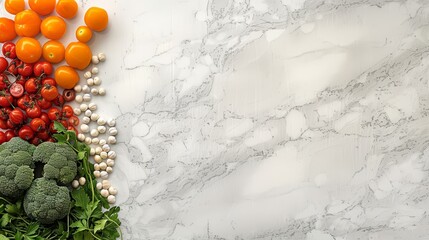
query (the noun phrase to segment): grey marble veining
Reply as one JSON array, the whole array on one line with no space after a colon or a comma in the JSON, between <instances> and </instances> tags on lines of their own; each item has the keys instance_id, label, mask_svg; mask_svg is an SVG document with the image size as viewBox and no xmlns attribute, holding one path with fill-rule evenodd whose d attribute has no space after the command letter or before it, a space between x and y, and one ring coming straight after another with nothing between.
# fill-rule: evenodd
<instances>
[{"instance_id":1,"label":"grey marble veining","mask_svg":"<svg viewBox=\"0 0 429 240\"><path fill-rule=\"evenodd\" d=\"M106 52L109 57L103 70L108 96L103 102L104 111L116 117L120 133L116 147L119 157L112 180L120 191L118 202L122 209L124 239L296 239L315 240L388 239L429 239L428 225L429 163L429 77L429 1L420 0L182 0L100 1L85 1L83 6L102 5L111 13L109 30L96 36L94 49Z\"/></svg>"}]
</instances>

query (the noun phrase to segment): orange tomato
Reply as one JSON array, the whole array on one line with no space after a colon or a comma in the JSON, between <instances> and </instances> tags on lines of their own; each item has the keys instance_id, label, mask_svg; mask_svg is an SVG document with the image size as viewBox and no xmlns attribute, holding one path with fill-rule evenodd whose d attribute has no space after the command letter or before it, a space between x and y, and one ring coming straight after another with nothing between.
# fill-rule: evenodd
<instances>
[{"instance_id":1,"label":"orange tomato","mask_svg":"<svg viewBox=\"0 0 429 240\"><path fill-rule=\"evenodd\" d=\"M64 34L66 30L66 25L65 21L61 18L56 16L49 16L42 21L41 26L41 31L43 35L47 38L51 39L56 40L60 39Z\"/></svg>"},{"instance_id":2,"label":"orange tomato","mask_svg":"<svg viewBox=\"0 0 429 240\"><path fill-rule=\"evenodd\" d=\"M76 38L81 42L85 43L89 41L92 37L92 33L91 29L86 26L79 26L76 30Z\"/></svg>"},{"instance_id":3,"label":"orange tomato","mask_svg":"<svg viewBox=\"0 0 429 240\"><path fill-rule=\"evenodd\" d=\"M12 41L16 36L15 27L14 29L15 24L13 20L7 18L1 17L0 20L0 42Z\"/></svg>"},{"instance_id":4,"label":"orange tomato","mask_svg":"<svg viewBox=\"0 0 429 240\"><path fill-rule=\"evenodd\" d=\"M74 18L76 15L78 10L78 6L75 0L59 0L57 4L56 5L56 12L62 17L68 19Z\"/></svg>"},{"instance_id":5,"label":"orange tomato","mask_svg":"<svg viewBox=\"0 0 429 240\"><path fill-rule=\"evenodd\" d=\"M14 14L14 15L24 10L25 10L25 4L24 0L5 0L5 7L6 11L10 13L10 14Z\"/></svg>"},{"instance_id":6,"label":"orange tomato","mask_svg":"<svg viewBox=\"0 0 429 240\"><path fill-rule=\"evenodd\" d=\"M57 85L65 89L72 89L79 81L79 76L75 69L69 66L60 66L55 70L55 74L54 74Z\"/></svg>"},{"instance_id":7,"label":"orange tomato","mask_svg":"<svg viewBox=\"0 0 429 240\"><path fill-rule=\"evenodd\" d=\"M71 42L67 47L65 51L65 59L68 65L77 69L82 70L86 68L90 63L92 58L92 53L90 49L86 44L79 42Z\"/></svg>"},{"instance_id":8,"label":"orange tomato","mask_svg":"<svg viewBox=\"0 0 429 240\"><path fill-rule=\"evenodd\" d=\"M16 46L16 51L17 57L21 60L26 63L33 63L38 61L42 55L42 48L40 44L37 39L33 38L26 37L22 37L17 41Z\"/></svg>"},{"instance_id":9,"label":"orange tomato","mask_svg":"<svg viewBox=\"0 0 429 240\"><path fill-rule=\"evenodd\" d=\"M38 13L39 14L44 16L50 14L55 9L56 1L57 0L29 0L28 2L31 9Z\"/></svg>"},{"instance_id":10,"label":"orange tomato","mask_svg":"<svg viewBox=\"0 0 429 240\"><path fill-rule=\"evenodd\" d=\"M108 21L108 16L107 12L103 9L98 7L90 7L86 12L84 17L84 21L87 26L91 29L95 31L102 31L107 27Z\"/></svg>"},{"instance_id":11,"label":"orange tomato","mask_svg":"<svg viewBox=\"0 0 429 240\"><path fill-rule=\"evenodd\" d=\"M15 29L16 33L20 36L29 37L35 37L40 32L40 28L41 20L38 14L32 10L27 9L29 10L26 10L22 11L15 15Z\"/></svg>"},{"instance_id":12,"label":"orange tomato","mask_svg":"<svg viewBox=\"0 0 429 240\"><path fill-rule=\"evenodd\" d=\"M51 40L51 41L46 42L43 46L42 49L43 58L47 61L51 63L58 63L64 60L65 52L65 48L62 43L59 43L61 42Z\"/></svg>"}]
</instances>

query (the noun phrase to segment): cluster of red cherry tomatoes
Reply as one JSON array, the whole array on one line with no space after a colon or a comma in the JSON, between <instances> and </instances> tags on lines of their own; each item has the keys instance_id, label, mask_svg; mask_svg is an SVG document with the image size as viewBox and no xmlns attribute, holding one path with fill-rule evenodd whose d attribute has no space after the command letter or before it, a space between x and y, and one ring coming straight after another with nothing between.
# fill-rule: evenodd
<instances>
[{"instance_id":1,"label":"cluster of red cherry tomatoes","mask_svg":"<svg viewBox=\"0 0 429 240\"><path fill-rule=\"evenodd\" d=\"M26 63L17 58L15 48L15 44L11 42L3 43L2 52L4 57L0 57L0 128L6 131L0 131L0 144L11 139L13 137L17 136L35 145L45 141L54 141L52 134L56 132L53 126L53 121L58 121L64 125L67 129L77 132L75 128L79 123L79 119L74 115L73 108L65 103L74 100L75 94L73 90L66 90L61 94L57 86L55 79L50 77L54 70L51 63L44 61L39 61L35 63Z\"/></svg>"}]
</instances>

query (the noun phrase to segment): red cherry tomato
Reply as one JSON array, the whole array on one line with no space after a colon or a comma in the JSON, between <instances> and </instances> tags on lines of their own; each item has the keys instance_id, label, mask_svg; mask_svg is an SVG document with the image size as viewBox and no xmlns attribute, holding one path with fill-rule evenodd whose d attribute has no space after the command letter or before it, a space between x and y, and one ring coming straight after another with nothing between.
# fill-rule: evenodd
<instances>
[{"instance_id":1,"label":"red cherry tomato","mask_svg":"<svg viewBox=\"0 0 429 240\"><path fill-rule=\"evenodd\" d=\"M2 48L2 52L4 56L11 59L15 59L17 57L16 55L15 44L12 42L7 42L5 43L4 43Z\"/></svg>"},{"instance_id":2,"label":"red cherry tomato","mask_svg":"<svg viewBox=\"0 0 429 240\"><path fill-rule=\"evenodd\" d=\"M13 98L10 94L6 92L7 93L0 93L0 106L3 107L7 107L11 106L12 101L13 103Z\"/></svg>"},{"instance_id":3,"label":"red cherry tomato","mask_svg":"<svg viewBox=\"0 0 429 240\"><path fill-rule=\"evenodd\" d=\"M10 92L13 97L18 98L22 96L24 92L24 88L21 84L17 83L13 83L10 88Z\"/></svg>"},{"instance_id":4,"label":"red cherry tomato","mask_svg":"<svg viewBox=\"0 0 429 240\"><path fill-rule=\"evenodd\" d=\"M27 80L24 86L26 92L29 93L34 93L38 92L39 88L39 84L37 79L35 78L31 78Z\"/></svg>"},{"instance_id":5,"label":"red cherry tomato","mask_svg":"<svg viewBox=\"0 0 429 240\"><path fill-rule=\"evenodd\" d=\"M48 78L43 79L42 81L42 85L48 85L55 86L57 85L55 79L47 77Z\"/></svg>"},{"instance_id":6,"label":"red cherry tomato","mask_svg":"<svg viewBox=\"0 0 429 240\"><path fill-rule=\"evenodd\" d=\"M38 132L44 131L46 128L46 124L42 119L38 118L35 118L30 121L30 126L33 131Z\"/></svg>"},{"instance_id":7,"label":"red cherry tomato","mask_svg":"<svg viewBox=\"0 0 429 240\"><path fill-rule=\"evenodd\" d=\"M52 86L48 84L46 85L44 85L41 90L41 94L43 98L49 101L51 101L55 100L58 96L59 94L57 88L54 86Z\"/></svg>"},{"instance_id":8,"label":"red cherry tomato","mask_svg":"<svg viewBox=\"0 0 429 240\"><path fill-rule=\"evenodd\" d=\"M57 130L56 130L53 122L52 121L49 125L49 132L53 134L53 133L57 133Z\"/></svg>"},{"instance_id":9,"label":"red cherry tomato","mask_svg":"<svg viewBox=\"0 0 429 240\"><path fill-rule=\"evenodd\" d=\"M3 129L9 129L8 124L7 126L7 121L2 119L0 119L0 128Z\"/></svg>"},{"instance_id":10,"label":"red cherry tomato","mask_svg":"<svg viewBox=\"0 0 429 240\"><path fill-rule=\"evenodd\" d=\"M30 127L26 125L25 125L23 126L22 126L18 132L18 136L22 139L28 141L34 137L34 133L31 127Z\"/></svg>"},{"instance_id":11,"label":"red cherry tomato","mask_svg":"<svg viewBox=\"0 0 429 240\"><path fill-rule=\"evenodd\" d=\"M37 137L35 137L31 140L31 144L32 144L36 146L37 146L43 142L43 140Z\"/></svg>"},{"instance_id":12,"label":"red cherry tomato","mask_svg":"<svg viewBox=\"0 0 429 240\"><path fill-rule=\"evenodd\" d=\"M26 94L24 95L17 100L17 106L23 110L26 110L29 105L30 105L30 101L31 101L29 96Z\"/></svg>"},{"instance_id":13,"label":"red cherry tomato","mask_svg":"<svg viewBox=\"0 0 429 240\"><path fill-rule=\"evenodd\" d=\"M55 121L59 119L61 115L61 111L57 108L53 107L48 110L48 116L51 121Z\"/></svg>"},{"instance_id":14,"label":"red cherry tomato","mask_svg":"<svg viewBox=\"0 0 429 240\"><path fill-rule=\"evenodd\" d=\"M58 96L57 98L53 100L53 104L57 106L61 106L60 107L64 105L64 101L65 102L63 97L62 95L58 95Z\"/></svg>"},{"instance_id":15,"label":"red cherry tomato","mask_svg":"<svg viewBox=\"0 0 429 240\"><path fill-rule=\"evenodd\" d=\"M8 66L8 62L4 57L0 57L0 73L2 73L6 70Z\"/></svg>"},{"instance_id":16,"label":"red cherry tomato","mask_svg":"<svg viewBox=\"0 0 429 240\"><path fill-rule=\"evenodd\" d=\"M16 127L16 123L15 125L9 118L6 122L7 128L10 129L14 129Z\"/></svg>"},{"instance_id":17,"label":"red cherry tomato","mask_svg":"<svg viewBox=\"0 0 429 240\"><path fill-rule=\"evenodd\" d=\"M10 84L10 82L7 76L3 73L1 73L0 76L0 90L3 90L8 88Z\"/></svg>"},{"instance_id":18,"label":"red cherry tomato","mask_svg":"<svg viewBox=\"0 0 429 240\"><path fill-rule=\"evenodd\" d=\"M39 98L37 101L37 103L40 107L40 108L45 110L51 108L52 106L52 102L49 101L43 98Z\"/></svg>"},{"instance_id":19,"label":"red cherry tomato","mask_svg":"<svg viewBox=\"0 0 429 240\"><path fill-rule=\"evenodd\" d=\"M4 120L8 120L9 116L8 115L11 110L10 111L6 108L0 108L0 119Z\"/></svg>"},{"instance_id":20,"label":"red cherry tomato","mask_svg":"<svg viewBox=\"0 0 429 240\"><path fill-rule=\"evenodd\" d=\"M33 72L33 64L29 63L22 63L21 65L17 66L18 70L17 70L19 75L26 77L31 76Z\"/></svg>"},{"instance_id":21,"label":"red cherry tomato","mask_svg":"<svg viewBox=\"0 0 429 240\"><path fill-rule=\"evenodd\" d=\"M24 113L20 109L16 108L10 112L9 115L9 119L10 119L12 123L17 124L22 124L26 118Z\"/></svg>"},{"instance_id":22,"label":"red cherry tomato","mask_svg":"<svg viewBox=\"0 0 429 240\"><path fill-rule=\"evenodd\" d=\"M74 115L73 108L69 105L64 105L62 109L62 116L64 117L69 118Z\"/></svg>"},{"instance_id":23,"label":"red cherry tomato","mask_svg":"<svg viewBox=\"0 0 429 240\"><path fill-rule=\"evenodd\" d=\"M21 75L20 75L16 78L15 83L19 83L20 84L23 86L24 86L26 81L27 81L27 78Z\"/></svg>"},{"instance_id":24,"label":"red cherry tomato","mask_svg":"<svg viewBox=\"0 0 429 240\"><path fill-rule=\"evenodd\" d=\"M78 132L77 129L73 126L69 126L68 125L67 130L72 131L74 131L77 136Z\"/></svg>"},{"instance_id":25,"label":"red cherry tomato","mask_svg":"<svg viewBox=\"0 0 429 240\"><path fill-rule=\"evenodd\" d=\"M5 133L6 139L8 142L11 138L16 137L16 135L14 131L12 130L7 130Z\"/></svg>"},{"instance_id":26,"label":"red cherry tomato","mask_svg":"<svg viewBox=\"0 0 429 240\"><path fill-rule=\"evenodd\" d=\"M48 114L44 112L42 112L40 116L40 120L41 119L45 122L47 126L51 123L51 119L50 121Z\"/></svg>"},{"instance_id":27,"label":"red cherry tomato","mask_svg":"<svg viewBox=\"0 0 429 240\"><path fill-rule=\"evenodd\" d=\"M33 106L26 109L26 113L29 118L38 118L40 117L42 112L41 113L41 108L37 105L33 104Z\"/></svg>"},{"instance_id":28,"label":"red cherry tomato","mask_svg":"<svg viewBox=\"0 0 429 240\"><path fill-rule=\"evenodd\" d=\"M1 144L7 141L6 134L5 133L0 131L0 144Z\"/></svg>"},{"instance_id":29,"label":"red cherry tomato","mask_svg":"<svg viewBox=\"0 0 429 240\"><path fill-rule=\"evenodd\" d=\"M13 59L9 64L7 70L10 73L14 75L17 75L18 73L18 66L19 66L23 63L18 59Z\"/></svg>"},{"instance_id":30,"label":"red cherry tomato","mask_svg":"<svg viewBox=\"0 0 429 240\"><path fill-rule=\"evenodd\" d=\"M37 133L36 137L44 141L48 140L50 137L50 136L47 131L44 131Z\"/></svg>"},{"instance_id":31,"label":"red cherry tomato","mask_svg":"<svg viewBox=\"0 0 429 240\"><path fill-rule=\"evenodd\" d=\"M75 116L71 116L68 120L69 124L73 126L78 126L80 121L79 122L79 118Z\"/></svg>"},{"instance_id":32,"label":"red cherry tomato","mask_svg":"<svg viewBox=\"0 0 429 240\"><path fill-rule=\"evenodd\" d=\"M34 64L33 71L35 76L38 77L42 76L47 76L53 73L53 67L51 63L45 61L41 61Z\"/></svg>"}]
</instances>

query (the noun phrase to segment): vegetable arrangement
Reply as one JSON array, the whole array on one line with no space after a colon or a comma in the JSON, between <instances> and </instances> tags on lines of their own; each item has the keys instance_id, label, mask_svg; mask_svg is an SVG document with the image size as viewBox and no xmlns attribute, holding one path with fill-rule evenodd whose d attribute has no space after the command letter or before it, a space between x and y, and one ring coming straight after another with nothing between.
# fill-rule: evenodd
<instances>
[{"instance_id":1,"label":"vegetable arrangement","mask_svg":"<svg viewBox=\"0 0 429 240\"><path fill-rule=\"evenodd\" d=\"M85 12L84 19L85 25L77 27L75 35L77 41L64 44L60 41L68 29L68 20L74 18L79 10L75 0L27 0L28 10L24 0L5 0L4 5L7 12L15 16L13 20L6 17L0 17L0 40L3 57L0 56L0 130L0 171L0 240L9 239L116 239L120 236L119 207L109 205L116 202L117 189L112 186L107 178L112 173L116 155L109 144L115 144L117 132L114 119L105 120L95 113L97 106L89 101L96 95L104 96L107 92L100 87L101 79L97 76L99 69L93 66L105 61L106 57L102 52L94 56L88 44L94 33L105 30L108 25L108 14L103 8L91 7ZM86 85L79 85L80 77L83 70ZM47 40L42 43L39 37L40 32ZM101 138L102 133L110 135L106 140ZM74 101L81 106L73 108ZM91 70L85 70L93 63ZM97 125L93 129L91 123Z\"/></svg>"},{"instance_id":2,"label":"vegetable arrangement","mask_svg":"<svg viewBox=\"0 0 429 240\"><path fill-rule=\"evenodd\" d=\"M17 239L114 239L120 237L120 222L118 218L119 207L110 207L107 201L96 188L97 181L92 173L93 166L88 160L90 150L87 145L78 141L76 135L73 131L68 131L59 123L55 121L55 127L59 132L53 136L59 141L55 143L45 142L36 147L18 138L13 138L9 141L0 145L0 173L0 179L1 183L0 194L6 197L0 197L0 240L12 238ZM71 190L71 180L75 178L76 174L86 179L83 185ZM35 169L33 177L33 168Z\"/></svg>"}]
</instances>

